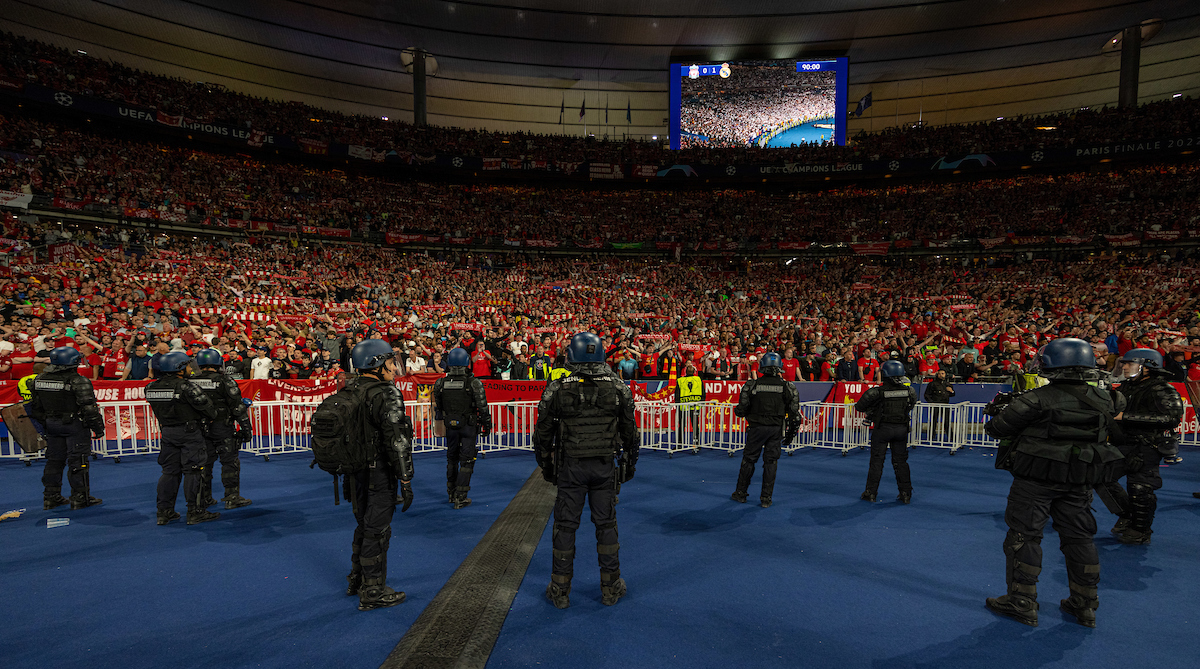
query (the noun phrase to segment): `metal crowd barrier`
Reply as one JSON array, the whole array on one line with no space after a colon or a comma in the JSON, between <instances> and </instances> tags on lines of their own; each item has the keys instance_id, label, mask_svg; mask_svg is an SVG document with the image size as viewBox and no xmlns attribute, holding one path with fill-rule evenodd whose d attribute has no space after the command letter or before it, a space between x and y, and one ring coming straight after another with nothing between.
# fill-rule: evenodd
<instances>
[{"instance_id":1,"label":"metal crowd barrier","mask_svg":"<svg viewBox=\"0 0 1200 669\"><path fill-rule=\"evenodd\" d=\"M642 448L674 454L709 449L728 453L731 457L745 447L745 420L733 415L734 404L712 401L690 404L646 401L635 404ZM908 445L948 449L952 454L965 447L995 447L996 442L984 433L984 403L918 404L912 413ZM840 450L843 455L869 445L870 427L852 405L804 401L800 407L802 422L794 442L783 449L789 454L805 448ZM241 451L269 459L271 455L309 451L310 422L318 402L261 402L253 404L254 437ZM130 402L104 402L99 404L109 432L106 438L93 440L92 449L94 456L115 458L159 452L159 425L145 401ZM515 401L490 405L494 431L476 442L481 455L506 450L533 450L532 438L537 419L537 401ZM414 427L413 451L419 453L446 449L445 437L435 436L433 413L428 402L405 405ZM28 465L44 455L26 454L6 435L0 438L0 459L22 460ZM1194 418L1181 427L1181 444L1200 448L1200 428Z\"/></svg>"}]
</instances>

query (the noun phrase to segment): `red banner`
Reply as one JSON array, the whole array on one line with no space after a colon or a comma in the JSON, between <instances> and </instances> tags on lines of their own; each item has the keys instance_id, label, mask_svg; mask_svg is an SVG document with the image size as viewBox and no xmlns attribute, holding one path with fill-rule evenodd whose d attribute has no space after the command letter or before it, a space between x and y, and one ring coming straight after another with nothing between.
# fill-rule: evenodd
<instances>
[{"instance_id":1,"label":"red banner","mask_svg":"<svg viewBox=\"0 0 1200 669\"><path fill-rule=\"evenodd\" d=\"M872 243L856 243L850 245L854 252L859 255L886 255L890 246L890 242L876 242Z\"/></svg>"},{"instance_id":2,"label":"red banner","mask_svg":"<svg viewBox=\"0 0 1200 669\"><path fill-rule=\"evenodd\" d=\"M778 242L777 246L781 250L805 250L811 246L812 242Z\"/></svg>"},{"instance_id":3,"label":"red banner","mask_svg":"<svg viewBox=\"0 0 1200 669\"><path fill-rule=\"evenodd\" d=\"M1146 240L1161 240L1172 241L1177 240L1182 236L1182 232L1177 230L1170 231L1147 231L1143 233Z\"/></svg>"}]
</instances>

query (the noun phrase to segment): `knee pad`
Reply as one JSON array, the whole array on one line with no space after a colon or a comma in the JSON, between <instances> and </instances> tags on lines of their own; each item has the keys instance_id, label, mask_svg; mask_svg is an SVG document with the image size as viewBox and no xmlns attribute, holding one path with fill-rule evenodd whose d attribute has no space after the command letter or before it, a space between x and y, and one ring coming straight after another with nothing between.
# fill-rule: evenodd
<instances>
[{"instance_id":1,"label":"knee pad","mask_svg":"<svg viewBox=\"0 0 1200 669\"><path fill-rule=\"evenodd\" d=\"M1014 553L1019 550L1027 543L1031 543L1039 546L1041 542L1041 537L1035 539L1024 534L1010 529L1007 533L1004 542L1004 547L1005 551Z\"/></svg>"},{"instance_id":2,"label":"knee pad","mask_svg":"<svg viewBox=\"0 0 1200 669\"><path fill-rule=\"evenodd\" d=\"M390 525L382 531L377 533L369 532L364 532L364 539L368 539L374 541L376 541L381 545L385 546L389 543L392 533Z\"/></svg>"},{"instance_id":3,"label":"knee pad","mask_svg":"<svg viewBox=\"0 0 1200 669\"><path fill-rule=\"evenodd\" d=\"M555 523L553 527L553 532L557 533L561 531L564 532L575 533L577 528L578 527L565 525L559 523Z\"/></svg>"},{"instance_id":4,"label":"knee pad","mask_svg":"<svg viewBox=\"0 0 1200 669\"><path fill-rule=\"evenodd\" d=\"M459 471L460 474L464 473L468 474L473 473L473 464L476 460L472 459L471 460L463 462L461 464Z\"/></svg>"},{"instance_id":5,"label":"knee pad","mask_svg":"<svg viewBox=\"0 0 1200 669\"><path fill-rule=\"evenodd\" d=\"M596 524L596 528L597 532L610 529L617 529L617 521L613 520L614 521Z\"/></svg>"},{"instance_id":6,"label":"knee pad","mask_svg":"<svg viewBox=\"0 0 1200 669\"><path fill-rule=\"evenodd\" d=\"M1151 495L1154 493L1154 488L1148 484L1140 483L1131 483L1129 486L1129 493L1131 497L1143 497Z\"/></svg>"}]
</instances>

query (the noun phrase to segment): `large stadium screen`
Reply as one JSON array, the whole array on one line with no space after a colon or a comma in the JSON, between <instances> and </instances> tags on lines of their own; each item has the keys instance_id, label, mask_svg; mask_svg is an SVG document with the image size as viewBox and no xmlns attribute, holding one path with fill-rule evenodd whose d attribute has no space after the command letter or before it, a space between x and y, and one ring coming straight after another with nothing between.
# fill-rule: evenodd
<instances>
[{"instance_id":1,"label":"large stadium screen","mask_svg":"<svg viewBox=\"0 0 1200 669\"><path fill-rule=\"evenodd\" d=\"M784 60L745 60L714 63L677 63L671 65L671 111L670 144L672 149L696 147L787 147L808 143L845 144L848 76L846 58L808 61Z\"/></svg>"}]
</instances>

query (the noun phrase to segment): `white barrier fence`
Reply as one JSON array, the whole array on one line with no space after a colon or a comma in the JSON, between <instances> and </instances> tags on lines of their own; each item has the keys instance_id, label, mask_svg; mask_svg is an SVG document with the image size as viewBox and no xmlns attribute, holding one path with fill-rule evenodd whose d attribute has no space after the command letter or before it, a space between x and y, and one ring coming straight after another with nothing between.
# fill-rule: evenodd
<instances>
[{"instance_id":1,"label":"white barrier fence","mask_svg":"<svg viewBox=\"0 0 1200 669\"><path fill-rule=\"evenodd\" d=\"M745 420L733 415L733 404L712 401L688 405L654 402L638 402L636 409L642 448L673 453L709 449L727 452L731 457L745 446ZM984 431L983 403L935 404L919 403L912 413L908 445L948 449L952 454L963 447L995 447L996 443ZM870 427L862 414L854 411L853 404L801 403L802 424L797 437L784 450L790 454L804 448L838 449L844 455L856 448L869 446ZM241 449L248 454L265 456L309 451L309 423L318 403L260 402L251 407L255 437ZM92 449L94 456L115 458L156 452L160 449L158 424L145 402L105 403L99 404L112 438L93 440ZM492 403L493 432L477 441L480 454L508 450L533 450L532 437L537 418L537 401ZM428 403L415 403L405 406L415 426L414 453L445 450L445 438L435 436L433 413ZM0 459L21 459L28 465L43 454L24 454L8 436L0 438ZM1200 432L1194 419L1182 425L1181 444L1200 447Z\"/></svg>"}]
</instances>

